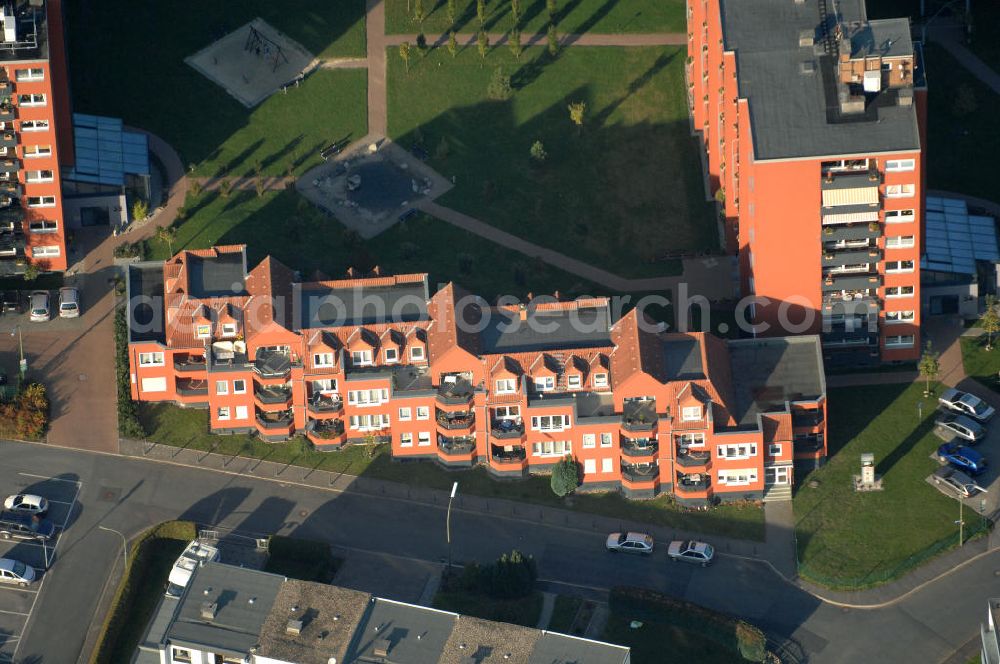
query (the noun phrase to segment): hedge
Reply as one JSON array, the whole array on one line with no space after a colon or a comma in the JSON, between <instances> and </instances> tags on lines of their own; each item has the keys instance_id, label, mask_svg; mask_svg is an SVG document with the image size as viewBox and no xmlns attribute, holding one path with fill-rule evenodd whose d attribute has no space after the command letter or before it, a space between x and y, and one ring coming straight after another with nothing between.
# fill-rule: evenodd
<instances>
[{"instance_id":1,"label":"hedge","mask_svg":"<svg viewBox=\"0 0 1000 664\"><path fill-rule=\"evenodd\" d=\"M122 637L123 629L130 617L139 595L149 589L138 583L147 573L150 561L151 545L154 541L166 539L189 542L197 537L197 527L192 521L167 521L146 531L131 541L129 548L128 564L120 582L111 607L105 619L98 642L90 658L90 664L116 664L112 658L119 641Z\"/></svg>"},{"instance_id":2,"label":"hedge","mask_svg":"<svg viewBox=\"0 0 1000 664\"><path fill-rule=\"evenodd\" d=\"M126 437L140 439L145 437L145 432L138 416L138 406L131 396L131 384L128 354L129 338L128 323L126 317L126 309L120 306L116 308L115 323L117 402L118 424L119 434Z\"/></svg>"}]
</instances>

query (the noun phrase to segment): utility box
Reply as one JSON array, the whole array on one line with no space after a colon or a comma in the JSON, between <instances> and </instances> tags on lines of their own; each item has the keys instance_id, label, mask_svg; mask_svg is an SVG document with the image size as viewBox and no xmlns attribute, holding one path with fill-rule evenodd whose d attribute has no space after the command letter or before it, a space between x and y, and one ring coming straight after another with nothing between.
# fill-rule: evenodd
<instances>
[{"instance_id":1,"label":"utility box","mask_svg":"<svg viewBox=\"0 0 1000 664\"><path fill-rule=\"evenodd\" d=\"M855 491L878 491L882 490L882 479L875 474L875 459L873 453L863 453L861 456L861 475L853 475Z\"/></svg>"}]
</instances>

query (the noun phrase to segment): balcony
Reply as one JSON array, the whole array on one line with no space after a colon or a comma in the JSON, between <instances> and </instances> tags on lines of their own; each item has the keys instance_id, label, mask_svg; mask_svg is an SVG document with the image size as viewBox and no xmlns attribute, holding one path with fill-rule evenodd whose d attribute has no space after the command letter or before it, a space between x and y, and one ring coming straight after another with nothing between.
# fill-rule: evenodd
<instances>
[{"instance_id":1,"label":"balcony","mask_svg":"<svg viewBox=\"0 0 1000 664\"><path fill-rule=\"evenodd\" d=\"M858 290L876 288L881 284L881 276L877 274L844 274L842 275L830 275L823 280L822 291Z\"/></svg>"},{"instance_id":2,"label":"balcony","mask_svg":"<svg viewBox=\"0 0 1000 664\"><path fill-rule=\"evenodd\" d=\"M466 379L453 376L445 376L441 384L438 388L436 397L438 402L447 405L456 405L468 403L472 396L474 391L472 384Z\"/></svg>"},{"instance_id":3,"label":"balcony","mask_svg":"<svg viewBox=\"0 0 1000 664\"><path fill-rule=\"evenodd\" d=\"M174 360L174 367L177 372L197 372L206 370L207 364L204 356L188 356L186 357Z\"/></svg>"},{"instance_id":4,"label":"balcony","mask_svg":"<svg viewBox=\"0 0 1000 664\"><path fill-rule=\"evenodd\" d=\"M9 100L0 104L0 122L10 122L16 119L16 107L11 104Z\"/></svg>"},{"instance_id":5,"label":"balcony","mask_svg":"<svg viewBox=\"0 0 1000 664\"><path fill-rule=\"evenodd\" d=\"M822 434L815 434L802 438L796 438L793 443L794 452L811 454L821 452L824 447L824 440Z\"/></svg>"},{"instance_id":6,"label":"balcony","mask_svg":"<svg viewBox=\"0 0 1000 664\"><path fill-rule=\"evenodd\" d=\"M827 191L877 188L881 180L879 170L868 167L843 171L838 169L828 169L823 178L821 185L822 190Z\"/></svg>"},{"instance_id":7,"label":"balcony","mask_svg":"<svg viewBox=\"0 0 1000 664\"><path fill-rule=\"evenodd\" d=\"M178 395L186 397L193 397L208 396L208 383L204 380L178 380L176 383L176 391Z\"/></svg>"},{"instance_id":8,"label":"balcony","mask_svg":"<svg viewBox=\"0 0 1000 664\"><path fill-rule=\"evenodd\" d=\"M657 462L642 464L631 464L623 463L621 467L622 474L625 479L631 482L647 482L656 480L659 476L659 468Z\"/></svg>"},{"instance_id":9,"label":"balcony","mask_svg":"<svg viewBox=\"0 0 1000 664\"><path fill-rule=\"evenodd\" d=\"M476 445L474 437L470 436L449 437L438 435L438 447L444 454L453 455L468 454L474 451Z\"/></svg>"},{"instance_id":10,"label":"balcony","mask_svg":"<svg viewBox=\"0 0 1000 664\"><path fill-rule=\"evenodd\" d=\"M13 148L17 146L17 134L13 131L8 130L0 132L0 147L7 148Z\"/></svg>"},{"instance_id":11,"label":"balcony","mask_svg":"<svg viewBox=\"0 0 1000 664\"><path fill-rule=\"evenodd\" d=\"M258 350L254 365L254 370L261 376L270 378L286 376L289 372L292 364L289 354L283 352Z\"/></svg>"},{"instance_id":12,"label":"balcony","mask_svg":"<svg viewBox=\"0 0 1000 664\"><path fill-rule=\"evenodd\" d=\"M0 195L21 196L23 191L21 184L14 178L5 179L0 176Z\"/></svg>"},{"instance_id":13,"label":"balcony","mask_svg":"<svg viewBox=\"0 0 1000 664\"><path fill-rule=\"evenodd\" d=\"M317 414L326 414L340 412L343 408L343 401L338 397L331 395L324 395L317 392L308 400L308 408L309 412Z\"/></svg>"},{"instance_id":14,"label":"balcony","mask_svg":"<svg viewBox=\"0 0 1000 664\"><path fill-rule=\"evenodd\" d=\"M458 430L470 428L474 423L475 419L474 415L471 411L461 412L451 412L436 410L436 421L441 428L448 430Z\"/></svg>"},{"instance_id":15,"label":"balcony","mask_svg":"<svg viewBox=\"0 0 1000 664\"><path fill-rule=\"evenodd\" d=\"M492 444L491 449L491 456L494 463L501 465L507 464L510 465L522 465L526 459L526 450L522 447L507 446L501 447Z\"/></svg>"},{"instance_id":16,"label":"balcony","mask_svg":"<svg viewBox=\"0 0 1000 664\"><path fill-rule=\"evenodd\" d=\"M374 432L370 432L362 437L354 437L345 439L347 444L360 445L369 445L390 444L392 441L392 437L390 434L386 434Z\"/></svg>"},{"instance_id":17,"label":"balcony","mask_svg":"<svg viewBox=\"0 0 1000 664\"><path fill-rule=\"evenodd\" d=\"M647 456L656 454L658 450L658 443L655 439L645 438L633 438L623 437L621 445L622 454L626 456Z\"/></svg>"},{"instance_id":18,"label":"balcony","mask_svg":"<svg viewBox=\"0 0 1000 664\"><path fill-rule=\"evenodd\" d=\"M334 420L311 420L309 423L309 432L313 437L322 441L327 441L339 438L343 435L344 431L343 421L339 419Z\"/></svg>"},{"instance_id":19,"label":"balcony","mask_svg":"<svg viewBox=\"0 0 1000 664\"><path fill-rule=\"evenodd\" d=\"M824 242L855 241L868 240L880 237L882 233L880 224L866 223L845 224L825 226L823 230L822 238Z\"/></svg>"},{"instance_id":20,"label":"balcony","mask_svg":"<svg viewBox=\"0 0 1000 664\"><path fill-rule=\"evenodd\" d=\"M836 327L829 330L825 330L821 332L821 342L824 347L835 346L841 346L845 347L856 346L878 346L879 341L877 331L869 331L866 324L857 329L849 330L843 327Z\"/></svg>"},{"instance_id":21,"label":"balcony","mask_svg":"<svg viewBox=\"0 0 1000 664\"><path fill-rule=\"evenodd\" d=\"M841 250L833 249L825 249L823 253L822 264L823 268L833 268L841 266L853 265L871 263L877 263L881 257L881 253L878 248L873 247L862 249L845 249Z\"/></svg>"},{"instance_id":22,"label":"balcony","mask_svg":"<svg viewBox=\"0 0 1000 664\"><path fill-rule=\"evenodd\" d=\"M524 433L524 424L520 419L506 418L494 418L491 427L491 433L494 438L501 439L516 439L522 437Z\"/></svg>"},{"instance_id":23,"label":"balcony","mask_svg":"<svg viewBox=\"0 0 1000 664\"><path fill-rule=\"evenodd\" d=\"M827 316L858 316L862 317L873 316L878 313L880 305L876 297L863 295L859 293L851 296L844 296L838 293L823 295L823 314Z\"/></svg>"},{"instance_id":24,"label":"balcony","mask_svg":"<svg viewBox=\"0 0 1000 664\"><path fill-rule=\"evenodd\" d=\"M255 388L255 396L260 403L265 404L283 404L288 402L291 398L292 394L290 386L279 386L259 387Z\"/></svg>"},{"instance_id":25,"label":"balcony","mask_svg":"<svg viewBox=\"0 0 1000 664\"><path fill-rule=\"evenodd\" d=\"M679 453L676 459L677 465L684 467L700 467L705 465L709 462L711 457L710 452L706 451L695 451L687 449L682 449Z\"/></svg>"},{"instance_id":26,"label":"balcony","mask_svg":"<svg viewBox=\"0 0 1000 664\"><path fill-rule=\"evenodd\" d=\"M283 411L274 413L262 412L258 411L256 418L258 425L265 430L277 430L288 429L292 423L292 416L290 411Z\"/></svg>"},{"instance_id":27,"label":"balcony","mask_svg":"<svg viewBox=\"0 0 1000 664\"><path fill-rule=\"evenodd\" d=\"M710 480L707 475L697 474L693 474L687 475L679 473L675 489L679 493L699 493L707 491L710 487Z\"/></svg>"},{"instance_id":28,"label":"balcony","mask_svg":"<svg viewBox=\"0 0 1000 664\"><path fill-rule=\"evenodd\" d=\"M0 235L0 257L10 257L23 256L26 243L25 236L19 232L2 232Z\"/></svg>"},{"instance_id":29,"label":"balcony","mask_svg":"<svg viewBox=\"0 0 1000 664\"><path fill-rule=\"evenodd\" d=\"M812 428L821 425L824 420L823 410L817 409L815 410L794 410L792 413L792 423L794 428Z\"/></svg>"},{"instance_id":30,"label":"balcony","mask_svg":"<svg viewBox=\"0 0 1000 664\"><path fill-rule=\"evenodd\" d=\"M642 400L626 402L623 407L622 420L622 428L629 431L652 431L658 419L656 412L656 407L655 400L651 399L644 399Z\"/></svg>"},{"instance_id":31,"label":"balcony","mask_svg":"<svg viewBox=\"0 0 1000 664\"><path fill-rule=\"evenodd\" d=\"M20 168L19 161L15 158L2 158L0 161L0 173L16 173Z\"/></svg>"}]
</instances>

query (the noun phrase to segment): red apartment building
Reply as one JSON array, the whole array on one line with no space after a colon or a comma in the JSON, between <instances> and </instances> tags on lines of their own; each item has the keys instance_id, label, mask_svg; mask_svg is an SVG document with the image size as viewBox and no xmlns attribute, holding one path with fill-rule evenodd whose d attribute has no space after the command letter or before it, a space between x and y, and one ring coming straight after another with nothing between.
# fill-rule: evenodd
<instances>
[{"instance_id":1,"label":"red apartment building","mask_svg":"<svg viewBox=\"0 0 1000 664\"><path fill-rule=\"evenodd\" d=\"M814 465L825 457L825 379L817 336L725 341L710 335L662 333L634 310L615 321L605 297L564 302L539 297L517 306L491 306L450 284L431 296L425 273L303 282L288 268L270 257L249 271L243 246L222 246L207 250L186 251L165 262L133 265L127 270L132 398L208 409L211 432L252 432L271 442L302 433L320 450L376 441L390 443L393 457L432 459L447 467L483 466L500 478L547 471L567 454L579 461L586 490L620 490L630 498L672 493L685 504L789 495L795 461Z\"/></svg>"},{"instance_id":2,"label":"red apartment building","mask_svg":"<svg viewBox=\"0 0 1000 664\"><path fill-rule=\"evenodd\" d=\"M865 364L916 359L920 352L920 260L923 211L926 90L920 51L912 43L907 19L867 20L864 0L688 0L688 91L693 125L706 147L709 181L722 203L727 247L739 255L744 295L758 296L751 315L771 328L763 334L820 333L827 364ZM799 328L780 325L779 307L790 307L789 322L812 322Z\"/></svg>"},{"instance_id":3,"label":"red apartment building","mask_svg":"<svg viewBox=\"0 0 1000 664\"><path fill-rule=\"evenodd\" d=\"M67 264L59 164L72 162L73 151L67 75L62 34L61 0L10 0L0 3L0 21L2 32L0 44L0 275L22 274L28 262L38 263L44 270L66 270Z\"/></svg>"}]
</instances>

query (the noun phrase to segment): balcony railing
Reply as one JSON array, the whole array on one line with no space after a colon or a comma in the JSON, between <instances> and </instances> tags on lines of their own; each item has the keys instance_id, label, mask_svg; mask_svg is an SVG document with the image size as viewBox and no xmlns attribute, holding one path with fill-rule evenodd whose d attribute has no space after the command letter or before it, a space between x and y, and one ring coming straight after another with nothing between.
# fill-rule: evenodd
<instances>
[{"instance_id":1,"label":"balcony railing","mask_svg":"<svg viewBox=\"0 0 1000 664\"><path fill-rule=\"evenodd\" d=\"M793 442L794 451L797 452L812 453L820 451L823 449L824 443L822 436L816 435L805 438L795 439Z\"/></svg>"},{"instance_id":2,"label":"balcony railing","mask_svg":"<svg viewBox=\"0 0 1000 664\"><path fill-rule=\"evenodd\" d=\"M12 173L16 172L20 169L20 165L18 159L6 158L0 158L0 172L8 173Z\"/></svg>"},{"instance_id":3,"label":"balcony railing","mask_svg":"<svg viewBox=\"0 0 1000 664\"><path fill-rule=\"evenodd\" d=\"M4 131L0 133L0 147L16 147L17 143L17 137L15 131Z\"/></svg>"},{"instance_id":4,"label":"balcony railing","mask_svg":"<svg viewBox=\"0 0 1000 664\"><path fill-rule=\"evenodd\" d=\"M658 441L650 439L636 439L623 437L621 449L624 456L646 456L657 453L658 449Z\"/></svg>"},{"instance_id":5,"label":"balcony railing","mask_svg":"<svg viewBox=\"0 0 1000 664\"><path fill-rule=\"evenodd\" d=\"M475 448L476 443L474 437L447 437L438 435L438 448L444 453L453 455L458 454L470 454Z\"/></svg>"},{"instance_id":6,"label":"balcony railing","mask_svg":"<svg viewBox=\"0 0 1000 664\"><path fill-rule=\"evenodd\" d=\"M208 385L206 381L188 381L186 382L178 382L176 386L177 393L182 396L208 396Z\"/></svg>"},{"instance_id":7,"label":"balcony railing","mask_svg":"<svg viewBox=\"0 0 1000 664\"><path fill-rule=\"evenodd\" d=\"M308 411L316 413L328 413L337 412L343 409L343 402L341 399L317 394L308 401Z\"/></svg>"},{"instance_id":8,"label":"balcony railing","mask_svg":"<svg viewBox=\"0 0 1000 664\"><path fill-rule=\"evenodd\" d=\"M256 418L259 425L265 429L287 429L292 423L292 416L288 413L271 414L267 413L258 413Z\"/></svg>"},{"instance_id":9,"label":"balcony railing","mask_svg":"<svg viewBox=\"0 0 1000 664\"><path fill-rule=\"evenodd\" d=\"M473 425L475 420L473 413L469 412L453 413L448 413L444 411L437 411L436 416L436 420L439 426L445 429L451 430L466 429Z\"/></svg>"},{"instance_id":10,"label":"balcony railing","mask_svg":"<svg viewBox=\"0 0 1000 664\"><path fill-rule=\"evenodd\" d=\"M876 263L880 259L881 253L877 248L866 248L864 249L845 249L841 250L827 249L824 250L822 263L823 267L834 268L837 266L844 266L871 263Z\"/></svg>"},{"instance_id":11,"label":"balcony railing","mask_svg":"<svg viewBox=\"0 0 1000 664\"><path fill-rule=\"evenodd\" d=\"M342 420L315 420L311 422L311 432L314 437L322 439L333 439L339 437L344 433L344 426Z\"/></svg>"},{"instance_id":12,"label":"balcony railing","mask_svg":"<svg viewBox=\"0 0 1000 664\"><path fill-rule=\"evenodd\" d=\"M702 466L709 462L711 456L708 451L686 451L678 454L676 461L679 466L690 467Z\"/></svg>"},{"instance_id":13,"label":"balcony railing","mask_svg":"<svg viewBox=\"0 0 1000 664\"><path fill-rule=\"evenodd\" d=\"M491 433L494 438L501 439L511 439L520 438L524 433L524 425L522 421L504 418L498 418L493 420L491 428Z\"/></svg>"},{"instance_id":14,"label":"balcony railing","mask_svg":"<svg viewBox=\"0 0 1000 664\"><path fill-rule=\"evenodd\" d=\"M865 240L880 237L882 233L881 227L877 224L858 222L860 223L825 226L823 230L822 238L824 242L848 241L857 240Z\"/></svg>"},{"instance_id":15,"label":"balcony railing","mask_svg":"<svg viewBox=\"0 0 1000 664\"><path fill-rule=\"evenodd\" d=\"M818 409L805 411L800 410L792 412L792 421L793 427L814 427L822 424L824 420L823 411Z\"/></svg>"},{"instance_id":16,"label":"balcony railing","mask_svg":"<svg viewBox=\"0 0 1000 664\"><path fill-rule=\"evenodd\" d=\"M0 103L0 121L5 122L13 121L16 117L16 107L9 103Z\"/></svg>"},{"instance_id":17,"label":"balcony railing","mask_svg":"<svg viewBox=\"0 0 1000 664\"><path fill-rule=\"evenodd\" d=\"M838 291L845 290L858 290L876 288L881 284L881 278L879 274L872 274L850 275L832 275L825 278L822 286L822 290L827 291L834 290Z\"/></svg>"},{"instance_id":18,"label":"balcony railing","mask_svg":"<svg viewBox=\"0 0 1000 664\"><path fill-rule=\"evenodd\" d=\"M688 479L683 476L681 476L675 486L676 490L681 493L704 492L710 487L710 481L706 478L696 480Z\"/></svg>"},{"instance_id":19,"label":"balcony railing","mask_svg":"<svg viewBox=\"0 0 1000 664\"><path fill-rule=\"evenodd\" d=\"M526 458L526 450L522 447L514 447L511 449L507 449L495 446L491 446L491 456L495 463L500 464L522 464Z\"/></svg>"},{"instance_id":20,"label":"balcony railing","mask_svg":"<svg viewBox=\"0 0 1000 664\"><path fill-rule=\"evenodd\" d=\"M254 366L255 371L260 375L266 377L281 377L288 374L292 365L291 359L289 355L281 352L272 352L258 351Z\"/></svg>"},{"instance_id":21,"label":"balcony railing","mask_svg":"<svg viewBox=\"0 0 1000 664\"><path fill-rule=\"evenodd\" d=\"M651 481L657 478L659 474L659 469L656 463L650 464L641 464L637 465L629 464L622 464L622 474L627 480L635 482Z\"/></svg>"},{"instance_id":22,"label":"balcony railing","mask_svg":"<svg viewBox=\"0 0 1000 664\"><path fill-rule=\"evenodd\" d=\"M461 404L468 403L472 396L474 391L473 387L470 382L464 379L459 379L453 382L442 382L437 391L437 400L443 404Z\"/></svg>"},{"instance_id":23,"label":"balcony railing","mask_svg":"<svg viewBox=\"0 0 1000 664\"><path fill-rule=\"evenodd\" d=\"M270 387L260 387L255 390L255 396L261 403L268 404L278 404L287 403L292 396L291 389L287 387L276 386Z\"/></svg>"},{"instance_id":24,"label":"balcony railing","mask_svg":"<svg viewBox=\"0 0 1000 664\"><path fill-rule=\"evenodd\" d=\"M204 357L193 356L174 361L175 370L181 372L192 372L203 371L206 369L207 365Z\"/></svg>"}]
</instances>

